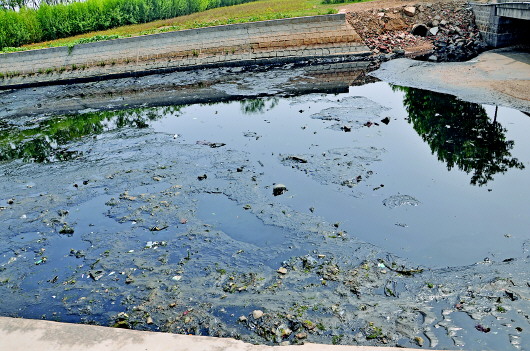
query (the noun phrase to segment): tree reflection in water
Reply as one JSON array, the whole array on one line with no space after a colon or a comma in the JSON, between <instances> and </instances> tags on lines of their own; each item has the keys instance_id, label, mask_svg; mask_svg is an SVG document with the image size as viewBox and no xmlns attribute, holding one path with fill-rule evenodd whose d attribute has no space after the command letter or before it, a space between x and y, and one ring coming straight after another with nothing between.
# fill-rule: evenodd
<instances>
[{"instance_id":1,"label":"tree reflection in water","mask_svg":"<svg viewBox=\"0 0 530 351\"><path fill-rule=\"evenodd\" d=\"M405 93L403 102L407 110L409 117L408 121L412 124L414 129L430 147L433 154L437 155L438 159L446 163L449 171L456 166L461 170L472 175L470 184L481 186L487 184L497 172L502 174L511 168L524 169L524 164L510 154L515 141L507 140L505 134L507 130L495 119L491 120L482 106L474 103L462 101L453 96L424 90L404 87L394 86L394 90L399 90Z\"/></svg>"},{"instance_id":2,"label":"tree reflection in water","mask_svg":"<svg viewBox=\"0 0 530 351\"><path fill-rule=\"evenodd\" d=\"M480 105L462 101L452 96L418 89L395 86L393 88L405 93L403 102L409 114L409 121L415 130L430 147L433 154L437 155L438 159L446 163L449 171L455 166L471 175L471 184L481 186L486 184L498 173L504 173L511 168L524 169L524 164L510 154L515 142L506 139L506 130L498 121L490 119ZM133 109L118 111L107 111L54 117L25 128L11 126L4 121L0 121L0 162L18 159L28 162L49 162L69 160L80 156L77 151L68 149L68 143L83 137L100 134L108 131L127 127L138 128L148 127L150 122L171 114L178 114L182 106L174 107ZM249 99L241 101L241 109L244 114L259 114L274 108L280 102L277 97L267 98Z\"/></svg>"},{"instance_id":3,"label":"tree reflection in water","mask_svg":"<svg viewBox=\"0 0 530 351\"><path fill-rule=\"evenodd\" d=\"M84 114L53 117L28 128L11 127L6 123L0 124L0 161L19 159L25 162L34 162L43 163L70 160L80 156L77 151L68 150L67 144L83 137L101 134L108 131L127 127L134 128L144 128L149 126L148 122L159 119L170 113L178 113L181 107L167 107L163 108L149 108L114 111L93 112Z\"/></svg>"},{"instance_id":4,"label":"tree reflection in water","mask_svg":"<svg viewBox=\"0 0 530 351\"><path fill-rule=\"evenodd\" d=\"M245 115L258 114L262 114L268 110L273 109L279 103L279 98L275 97L271 97L269 98L265 98L247 99L241 101L241 110Z\"/></svg>"}]
</instances>

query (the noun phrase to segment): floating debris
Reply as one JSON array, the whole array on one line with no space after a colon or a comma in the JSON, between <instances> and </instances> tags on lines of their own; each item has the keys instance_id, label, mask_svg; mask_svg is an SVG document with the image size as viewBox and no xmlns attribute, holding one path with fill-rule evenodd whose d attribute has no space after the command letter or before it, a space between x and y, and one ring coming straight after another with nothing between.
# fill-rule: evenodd
<instances>
[{"instance_id":1,"label":"floating debris","mask_svg":"<svg viewBox=\"0 0 530 351\"><path fill-rule=\"evenodd\" d=\"M275 184L273 188L273 195L276 196L282 195L284 193L288 190L284 184L283 184L277 183L279 184Z\"/></svg>"},{"instance_id":2,"label":"floating debris","mask_svg":"<svg viewBox=\"0 0 530 351\"><path fill-rule=\"evenodd\" d=\"M420 201L411 196L407 195L393 195L383 201L383 205L391 209L402 206L418 206L420 203Z\"/></svg>"}]
</instances>

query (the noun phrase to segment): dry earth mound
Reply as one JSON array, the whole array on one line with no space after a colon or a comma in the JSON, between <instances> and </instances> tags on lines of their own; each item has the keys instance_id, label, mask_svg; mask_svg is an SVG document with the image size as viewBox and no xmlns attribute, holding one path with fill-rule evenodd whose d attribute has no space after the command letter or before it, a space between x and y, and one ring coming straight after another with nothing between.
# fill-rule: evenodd
<instances>
[{"instance_id":1,"label":"dry earth mound","mask_svg":"<svg viewBox=\"0 0 530 351\"><path fill-rule=\"evenodd\" d=\"M369 47L374 54L383 54L385 58L392 58L396 55L406 55L410 57L426 55L430 61L463 61L475 56L484 50L485 46L481 40L478 29L475 24L473 13L466 2L460 1L425 3L414 4L382 1L384 2L374 2L372 8L361 7L357 10L353 7L345 8L348 12L347 19Z\"/></svg>"}]
</instances>

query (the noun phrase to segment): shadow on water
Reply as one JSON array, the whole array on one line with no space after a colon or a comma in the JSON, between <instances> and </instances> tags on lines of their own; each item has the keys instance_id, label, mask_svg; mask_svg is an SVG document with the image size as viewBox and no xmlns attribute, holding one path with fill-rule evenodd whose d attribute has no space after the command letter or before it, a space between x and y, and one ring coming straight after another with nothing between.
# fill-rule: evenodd
<instances>
[{"instance_id":1,"label":"shadow on water","mask_svg":"<svg viewBox=\"0 0 530 351\"><path fill-rule=\"evenodd\" d=\"M403 101L409 116L408 122L412 124L414 129L430 147L433 154L437 154L438 160L446 163L449 171L455 167L471 175L470 184L482 186L493 180L493 176L498 173L503 174L511 168L524 169L524 165L516 158L512 157L511 152L514 146L514 141L506 140L506 130L495 118L491 120L482 106L477 104L463 101L453 96L414 88L394 86L394 89L405 92Z\"/></svg>"},{"instance_id":2,"label":"shadow on water","mask_svg":"<svg viewBox=\"0 0 530 351\"><path fill-rule=\"evenodd\" d=\"M98 135L111 130L125 128L144 128L149 126L148 122L163 118L167 113L176 111L181 107L168 107L161 109L155 109L151 108L110 111L92 112L81 114L61 116L48 119L28 128L19 128L5 123L0 126L0 161L6 161L18 159L27 162L45 163L71 160L80 156L78 151L69 150L63 146L69 143L84 137Z\"/></svg>"}]
</instances>

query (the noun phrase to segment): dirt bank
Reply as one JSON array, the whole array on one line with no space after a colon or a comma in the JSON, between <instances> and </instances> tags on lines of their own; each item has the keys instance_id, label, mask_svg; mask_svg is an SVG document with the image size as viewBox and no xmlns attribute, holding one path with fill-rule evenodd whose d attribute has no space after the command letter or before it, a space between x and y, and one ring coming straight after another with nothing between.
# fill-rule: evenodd
<instances>
[{"instance_id":1,"label":"dirt bank","mask_svg":"<svg viewBox=\"0 0 530 351\"><path fill-rule=\"evenodd\" d=\"M393 58L397 55L404 55L412 57L427 55L430 61L463 61L473 57L484 50L485 46L480 37L478 29L475 24L473 13L465 1L408 2L395 1L376 1L345 7L342 11L348 12L347 19L375 55L388 54L382 58L388 59Z\"/></svg>"},{"instance_id":2,"label":"dirt bank","mask_svg":"<svg viewBox=\"0 0 530 351\"><path fill-rule=\"evenodd\" d=\"M394 60L384 63L379 70L372 73L375 77L394 84L409 86L451 94L466 100L480 103L508 106L530 113L530 55L527 50L499 49L483 53L475 59L467 62L457 63L432 63L403 59Z\"/></svg>"}]
</instances>

